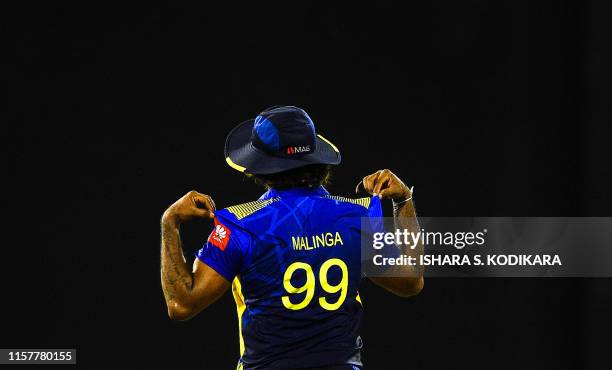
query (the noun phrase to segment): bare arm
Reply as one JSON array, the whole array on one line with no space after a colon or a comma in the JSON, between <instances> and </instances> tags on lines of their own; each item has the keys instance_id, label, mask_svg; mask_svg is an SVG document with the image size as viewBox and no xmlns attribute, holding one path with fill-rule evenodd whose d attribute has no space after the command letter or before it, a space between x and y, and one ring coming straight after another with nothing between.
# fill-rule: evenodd
<instances>
[{"instance_id":1,"label":"bare arm","mask_svg":"<svg viewBox=\"0 0 612 370\"><path fill-rule=\"evenodd\" d=\"M385 169L377 172L364 178L357 187L357 191L363 189L373 195L378 195L382 199L392 199L394 202L394 209L393 214L395 227L399 229L405 229L412 233L417 233L420 229L414 206L412 199L412 192L397 176L390 171ZM422 267L407 266L399 267L410 271L403 271L396 277L368 277L371 281L389 291L399 296L406 297L417 295L422 289L424 285L423 271ZM419 261L419 255L423 254L423 246L421 242L414 248L404 244L400 246L402 254L415 257L417 262Z\"/></svg>"},{"instance_id":2,"label":"bare arm","mask_svg":"<svg viewBox=\"0 0 612 370\"><path fill-rule=\"evenodd\" d=\"M176 202L165 211L161 221L161 283L170 318L174 320L185 320L192 317L218 299L231 285L228 281L207 265L196 259L192 272L187 264L183 254L180 233L180 227L181 223L196 217L205 218L213 218L214 204L211 198L192 190Z\"/></svg>"}]
</instances>

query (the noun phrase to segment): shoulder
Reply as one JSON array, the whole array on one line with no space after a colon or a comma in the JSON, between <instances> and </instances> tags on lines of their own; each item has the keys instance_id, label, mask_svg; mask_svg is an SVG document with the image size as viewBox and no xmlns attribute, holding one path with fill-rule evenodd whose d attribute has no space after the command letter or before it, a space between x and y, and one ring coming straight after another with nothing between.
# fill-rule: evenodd
<instances>
[{"instance_id":1,"label":"shoulder","mask_svg":"<svg viewBox=\"0 0 612 370\"><path fill-rule=\"evenodd\" d=\"M343 204L360 206L366 209L370 207L372 199L371 197L355 198L349 198L340 196L330 195L326 195L322 197L328 199L340 205Z\"/></svg>"},{"instance_id":2,"label":"shoulder","mask_svg":"<svg viewBox=\"0 0 612 370\"><path fill-rule=\"evenodd\" d=\"M261 216L265 216L268 212L264 211L272 204L279 200L277 197L264 200L259 200L230 206L215 212L215 230L221 227L225 233L231 233L232 240L236 241L241 245L247 245L254 235L254 231L259 229L257 220L261 220Z\"/></svg>"},{"instance_id":3,"label":"shoulder","mask_svg":"<svg viewBox=\"0 0 612 370\"><path fill-rule=\"evenodd\" d=\"M281 198L270 198L263 200L257 200L227 207L222 210L217 212L217 214L241 226L248 219L249 219L266 212L264 211L271 205L277 202Z\"/></svg>"},{"instance_id":4,"label":"shoulder","mask_svg":"<svg viewBox=\"0 0 612 370\"><path fill-rule=\"evenodd\" d=\"M215 215L221 223L233 232L240 234L243 244L257 236L257 231L269 222L270 211L273 209L279 198L270 198L263 200L258 200L250 202L233 205L217 211Z\"/></svg>"},{"instance_id":5,"label":"shoulder","mask_svg":"<svg viewBox=\"0 0 612 370\"><path fill-rule=\"evenodd\" d=\"M344 208L351 213L355 212L362 216L375 216L377 217L382 216L382 205L379 197L375 196L359 198L353 198L331 195L327 195L323 197L334 203L334 206L346 207Z\"/></svg>"}]
</instances>

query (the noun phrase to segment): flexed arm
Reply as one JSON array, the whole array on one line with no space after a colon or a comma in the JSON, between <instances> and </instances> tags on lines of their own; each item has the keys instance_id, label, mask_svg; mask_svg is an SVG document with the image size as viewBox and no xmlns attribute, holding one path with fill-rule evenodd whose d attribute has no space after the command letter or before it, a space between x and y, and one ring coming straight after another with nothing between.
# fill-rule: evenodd
<instances>
[{"instance_id":1,"label":"flexed arm","mask_svg":"<svg viewBox=\"0 0 612 370\"><path fill-rule=\"evenodd\" d=\"M192 190L177 201L164 212L161 222L161 283L170 318L174 320L185 320L192 317L218 299L229 287L230 283L209 266L196 259L193 268L193 274L189 269L183 254L180 233L180 224L193 218L214 218L215 204L210 197Z\"/></svg>"},{"instance_id":2,"label":"flexed arm","mask_svg":"<svg viewBox=\"0 0 612 370\"><path fill-rule=\"evenodd\" d=\"M393 213L394 221L396 229L404 229L413 234L418 233L420 228L412 199L412 190L400 180L394 173L387 169L380 170L364 178L357 186L356 192L363 190L372 195L377 195L382 199L390 199L394 202ZM422 266L405 266L404 269L410 269L410 271L404 271L397 277L370 277L370 280L389 291L399 296L406 297L417 295L422 289L424 285L423 271ZM400 245L401 253L413 257L419 262L419 256L423 253L424 249L420 240L417 245L413 248L407 245Z\"/></svg>"}]
</instances>

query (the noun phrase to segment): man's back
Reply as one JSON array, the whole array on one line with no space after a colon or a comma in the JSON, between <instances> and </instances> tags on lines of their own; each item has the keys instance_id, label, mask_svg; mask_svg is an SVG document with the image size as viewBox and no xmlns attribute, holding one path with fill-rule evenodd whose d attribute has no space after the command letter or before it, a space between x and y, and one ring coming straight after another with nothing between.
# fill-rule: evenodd
<instances>
[{"instance_id":1,"label":"man's back","mask_svg":"<svg viewBox=\"0 0 612 370\"><path fill-rule=\"evenodd\" d=\"M240 327L241 358L238 367L245 369L300 369L315 368L333 370L361 368L359 328L362 314L361 301L357 290L361 275L361 218L382 216L380 199L394 200L394 223L413 232L419 231L411 189L389 170L380 170L363 178L356 189L374 196L355 200L330 196L323 187L330 179L332 167L341 163L341 155L337 146L317 132L313 121L303 109L293 106L274 106L233 128L226 138L224 152L227 165L271 189L260 200L217 211L212 197L193 190L181 197L164 212L161 222L161 280L169 317L174 320L190 319L222 296L231 287L237 302ZM214 218L215 227L190 270L183 256L179 225L193 218ZM408 297L418 294L423 286L423 278L410 267L400 267L399 277L369 276L372 282L397 295ZM381 231L381 222L368 223L367 233ZM422 247L404 251L412 256L422 253Z\"/></svg>"},{"instance_id":2,"label":"man's back","mask_svg":"<svg viewBox=\"0 0 612 370\"><path fill-rule=\"evenodd\" d=\"M361 365L360 356L361 340L359 333L362 311L361 302L357 289L361 278L360 253L361 217L381 216L380 199L376 197L353 200L329 195L323 187L315 188L297 188L281 191L270 190L257 201L230 207L216 212L215 228L206 245L197 253L197 257L227 279L233 281L232 288L237 305L241 332L241 364L246 369L265 367L291 368L296 366L309 367L348 364Z\"/></svg>"}]
</instances>

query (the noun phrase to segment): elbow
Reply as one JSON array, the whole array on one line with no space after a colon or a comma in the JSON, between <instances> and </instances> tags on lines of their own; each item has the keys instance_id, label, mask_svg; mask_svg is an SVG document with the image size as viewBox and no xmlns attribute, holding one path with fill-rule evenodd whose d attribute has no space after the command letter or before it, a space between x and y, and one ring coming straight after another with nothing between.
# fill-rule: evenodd
<instances>
[{"instance_id":1,"label":"elbow","mask_svg":"<svg viewBox=\"0 0 612 370\"><path fill-rule=\"evenodd\" d=\"M412 278L408 281L404 285L403 289L397 290L395 293L396 295L404 298L413 297L419 294L422 290L424 286L424 280L423 276L418 278Z\"/></svg>"},{"instance_id":2,"label":"elbow","mask_svg":"<svg viewBox=\"0 0 612 370\"><path fill-rule=\"evenodd\" d=\"M169 319L173 321L186 321L192 318L195 314L189 308L179 304L177 302L171 301L168 305L168 309L167 311Z\"/></svg>"},{"instance_id":3,"label":"elbow","mask_svg":"<svg viewBox=\"0 0 612 370\"><path fill-rule=\"evenodd\" d=\"M171 321L186 321L190 319L191 317L192 316L175 310L169 309L168 312L168 316Z\"/></svg>"}]
</instances>

